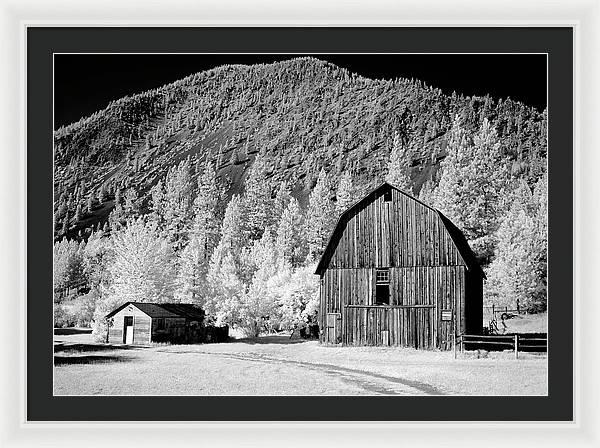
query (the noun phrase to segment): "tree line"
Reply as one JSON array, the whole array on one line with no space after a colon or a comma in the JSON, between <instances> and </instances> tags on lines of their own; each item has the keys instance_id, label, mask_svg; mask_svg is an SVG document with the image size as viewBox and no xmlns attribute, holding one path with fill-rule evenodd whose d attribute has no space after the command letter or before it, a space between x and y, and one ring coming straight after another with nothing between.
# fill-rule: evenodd
<instances>
[{"instance_id":1,"label":"tree line","mask_svg":"<svg viewBox=\"0 0 600 448\"><path fill-rule=\"evenodd\" d=\"M73 311L55 295L57 324L92 323L96 335L101 338L106 329L103 317L120 304L131 301L194 303L204 308L212 323L236 326L252 337L269 328L289 329L315 322L318 305L318 278L313 271L338 217L365 192L356 182L353 171L320 170L305 207L292 195L292 187L286 180L276 184L266 181L266 154L262 150L256 157L245 180L243 193L228 197L211 159L194 164L188 158L171 167L165 177L152 187L148 213L141 213L136 192L133 188L116 192L114 207L105 225L94 230L86 241L58 240L54 248L54 275L56 292L72 284L88 284L89 292L79 300L79 307ZM485 301L512 307L518 299L523 308L535 312L546 310L547 214L547 175L545 169L531 185L528 178L511 169L512 160L504 151L496 130L487 119L474 132L468 129L457 114L449 131L447 153L435 176L416 192L406 145L397 133L388 144L387 181L441 211L462 230L486 272Z\"/></svg>"}]
</instances>

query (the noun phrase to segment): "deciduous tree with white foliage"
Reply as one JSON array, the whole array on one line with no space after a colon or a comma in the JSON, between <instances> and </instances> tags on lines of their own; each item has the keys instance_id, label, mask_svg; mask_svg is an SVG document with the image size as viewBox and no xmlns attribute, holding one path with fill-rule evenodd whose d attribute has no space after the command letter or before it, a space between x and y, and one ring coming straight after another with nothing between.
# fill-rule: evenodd
<instances>
[{"instance_id":1,"label":"deciduous tree with white foliage","mask_svg":"<svg viewBox=\"0 0 600 448\"><path fill-rule=\"evenodd\" d=\"M173 267L173 254L169 242L159 234L156 223L152 221L146 222L140 218L131 222L121 230L112 234L112 251L113 255L111 263L108 267L112 280L109 290L104 299L98 306L94 315L94 334L101 339L105 336L106 328L104 324L104 316L114 308L129 301L142 302L171 302L173 298L175 273Z\"/></svg>"},{"instance_id":2,"label":"deciduous tree with white foliage","mask_svg":"<svg viewBox=\"0 0 600 448\"><path fill-rule=\"evenodd\" d=\"M546 185L547 179L544 175L538 182L533 193L524 180L513 196L514 200L496 235L498 242L496 255L488 270L488 281L486 285L486 298L488 302L513 307L518 303L522 308L534 313L546 310L547 290L547 194Z\"/></svg>"}]
</instances>

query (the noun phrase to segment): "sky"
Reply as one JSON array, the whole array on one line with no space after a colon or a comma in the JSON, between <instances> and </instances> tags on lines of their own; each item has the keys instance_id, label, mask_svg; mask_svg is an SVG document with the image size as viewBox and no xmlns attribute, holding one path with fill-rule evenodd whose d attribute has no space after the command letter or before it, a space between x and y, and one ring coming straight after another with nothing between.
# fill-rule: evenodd
<instances>
[{"instance_id":1,"label":"sky","mask_svg":"<svg viewBox=\"0 0 600 448\"><path fill-rule=\"evenodd\" d=\"M230 54L209 55L201 54L128 55L124 54L61 54L54 57L54 100L55 128L74 122L107 106L109 102L118 98L152 89L177 80L191 74L225 64L245 64L266 63L308 55ZM488 94L494 98L510 98L542 110L546 107L546 55L509 54L310 54L369 78L380 79L411 78L418 79L449 94L455 91L460 94L482 96Z\"/></svg>"}]
</instances>

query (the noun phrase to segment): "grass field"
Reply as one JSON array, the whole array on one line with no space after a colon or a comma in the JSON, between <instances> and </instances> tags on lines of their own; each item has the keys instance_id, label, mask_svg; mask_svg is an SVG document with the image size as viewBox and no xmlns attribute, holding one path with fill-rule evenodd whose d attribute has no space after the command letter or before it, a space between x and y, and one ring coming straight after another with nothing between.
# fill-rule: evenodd
<instances>
[{"instance_id":1,"label":"grass field","mask_svg":"<svg viewBox=\"0 0 600 448\"><path fill-rule=\"evenodd\" d=\"M454 361L452 352L422 351L410 349L372 347L325 347L314 341L291 340L285 336L271 336L248 340L236 340L224 344L169 345L145 347L93 344L89 334L76 332L69 334L55 335L54 395L382 395L547 395L547 358L541 355L524 354L517 360L509 353L490 353L487 358L477 358L476 354L467 352Z\"/></svg>"}]
</instances>

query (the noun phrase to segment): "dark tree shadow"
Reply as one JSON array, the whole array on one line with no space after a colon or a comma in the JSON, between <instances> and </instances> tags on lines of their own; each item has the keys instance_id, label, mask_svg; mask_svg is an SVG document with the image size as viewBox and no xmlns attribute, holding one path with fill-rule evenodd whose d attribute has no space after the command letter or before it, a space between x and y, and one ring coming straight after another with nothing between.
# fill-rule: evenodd
<instances>
[{"instance_id":1,"label":"dark tree shadow","mask_svg":"<svg viewBox=\"0 0 600 448\"><path fill-rule=\"evenodd\" d=\"M119 350L136 350L140 349L147 348L146 346L128 345L97 344L71 343L58 343L54 345L54 353L69 352L79 352L83 353L88 352L114 351Z\"/></svg>"},{"instance_id":2,"label":"dark tree shadow","mask_svg":"<svg viewBox=\"0 0 600 448\"><path fill-rule=\"evenodd\" d=\"M70 365L93 364L109 363L120 362L127 362L131 361L131 358L124 357L120 356L110 355L87 355L83 356L54 356L54 366Z\"/></svg>"},{"instance_id":3,"label":"dark tree shadow","mask_svg":"<svg viewBox=\"0 0 600 448\"><path fill-rule=\"evenodd\" d=\"M64 335L83 334L91 334L93 329L89 328L55 328L54 331L54 335Z\"/></svg>"}]
</instances>

